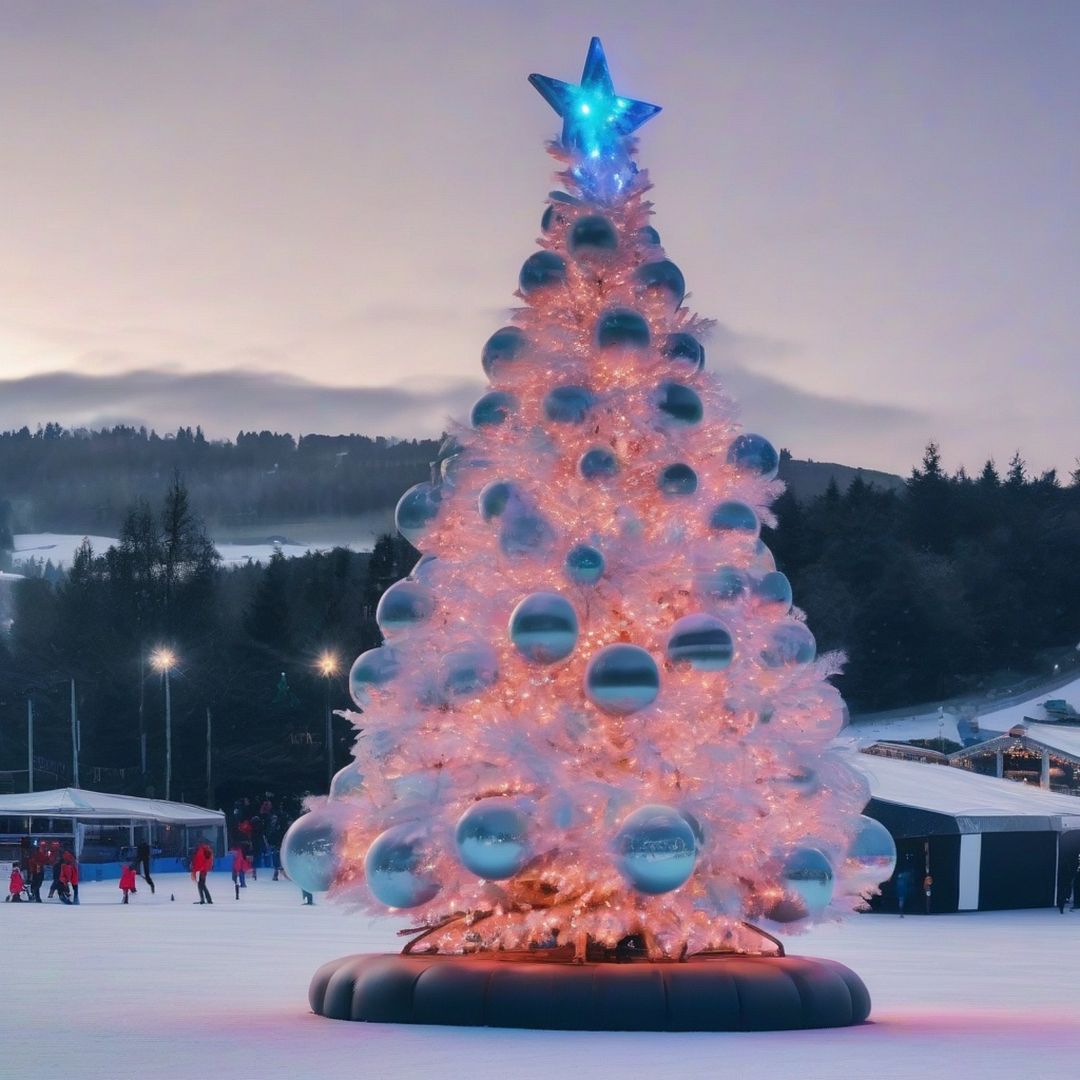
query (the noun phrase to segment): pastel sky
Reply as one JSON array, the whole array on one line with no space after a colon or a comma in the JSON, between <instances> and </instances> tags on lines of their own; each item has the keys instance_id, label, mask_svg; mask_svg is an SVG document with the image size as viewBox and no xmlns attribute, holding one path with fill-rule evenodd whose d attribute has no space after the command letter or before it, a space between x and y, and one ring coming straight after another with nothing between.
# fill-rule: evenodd
<instances>
[{"instance_id":1,"label":"pastel sky","mask_svg":"<svg viewBox=\"0 0 1080 1080\"><path fill-rule=\"evenodd\" d=\"M797 455L906 472L930 437L940 440L947 465L1005 462L1018 447L1034 468L1072 469L1080 440L1080 2L1045 0L839 0L399 1L199 0L1 0L0 22L0 424L143 422L165 428L200 423L213 436L249 429L429 435L480 392L479 346L511 306L519 263L531 252L553 167L541 144L558 130L556 118L524 79L533 70L576 82L590 35L602 36L618 90L665 106L642 131L641 160L655 181L656 226L688 280L696 310L720 320L708 357L744 404L745 421Z\"/></svg>"}]
</instances>

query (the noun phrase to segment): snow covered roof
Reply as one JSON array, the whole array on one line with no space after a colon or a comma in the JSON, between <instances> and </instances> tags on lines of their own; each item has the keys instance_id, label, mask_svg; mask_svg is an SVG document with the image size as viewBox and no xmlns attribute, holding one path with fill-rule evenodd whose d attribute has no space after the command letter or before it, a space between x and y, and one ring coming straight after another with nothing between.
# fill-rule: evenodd
<instances>
[{"instance_id":1,"label":"snow covered roof","mask_svg":"<svg viewBox=\"0 0 1080 1080\"><path fill-rule=\"evenodd\" d=\"M1026 723L1024 734L1028 739L1042 744L1051 750L1057 750L1080 760L1080 726L1052 724ZM979 743L968 749L968 754L979 749ZM996 726L987 731L988 736L998 731ZM1006 728L1001 731L1006 732L1010 729Z\"/></svg>"},{"instance_id":2,"label":"snow covered roof","mask_svg":"<svg viewBox=\"0 0 1080 1080\"><path fill-rule=\"evenodd\" d=\"M195 825L225 825L224 813L188 804L104 793L74 788L62 788L30 793L0 795L0 816L34 816L75 819L152 820L170 824Z\"/></svg>"},{"instance_id":3,"label":"snow covered roof","mask_svg":"<svg viewBox=\"0 0 1080 1080\"><path fill-rule=\"evenodd\" d=\"M1040 690L1023 701L1011 704L1000 709L978 714L979 729L983 731L1003 732L1028 717L1036 721L1047 718L1043 704L1048 700L1062 699L1074 704L1080 703L1080 677L1050 690Z\"/></svg>"},{"instance_id":4,"label":"snow covered roof","mask_svg":"<svg viewBox=\"0 0 1080 1080\"><path fill-rule=\"evenodd\" d=\"M878 800L960 818L980 819L1061 818L1069 829L1080 827L1080 798L1050 792L1014 781L985 776L961 768L907 761L858 753L850 755L850 763L864 775L870 786L872 797Z\"/></svg>"}]
</instances>

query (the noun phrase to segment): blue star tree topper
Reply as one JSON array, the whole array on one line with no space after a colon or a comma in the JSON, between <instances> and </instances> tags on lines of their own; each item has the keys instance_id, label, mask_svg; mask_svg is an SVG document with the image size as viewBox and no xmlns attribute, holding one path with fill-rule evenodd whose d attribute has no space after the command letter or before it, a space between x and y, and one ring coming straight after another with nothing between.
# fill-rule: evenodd
<instances>
[{"instance_id":1,"label":"blue star tree topper","mask_svg":"<svg viewBox=\"0 0 1080 1080\"><path fill-rule=\"evenodd\" d=\"M590 44L580 84L575 85L543 75L531 74L528 79L564 121L560 144L573 155L571 170L585 194L603 203L610 203L622 194L637 172L631 153L633 132L660 111L660 106L616 95L603 48L599 38L593 37Z\"/></svg>"}]
</instances>

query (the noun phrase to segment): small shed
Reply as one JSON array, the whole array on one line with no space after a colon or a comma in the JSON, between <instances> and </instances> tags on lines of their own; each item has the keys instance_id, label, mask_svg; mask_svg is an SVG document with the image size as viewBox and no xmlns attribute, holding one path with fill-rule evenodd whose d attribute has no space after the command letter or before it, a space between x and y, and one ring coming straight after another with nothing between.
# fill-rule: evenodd
<instances>
[{"instance_id":1,"label":"small shed","mask_svg":"<svg viewBox=\"0 0 1080 1080\"><path fill-rule=\"evenodd\" d=\"M62 788L47 791L0 795L0 860L17 858L28 837L31 844L42 841L70 846L83 866L83 873L92 880L118 877L121 863L139 842L149 842L159 871L184 869L190 852L199 842L209 842L218 857L225 854L226 822L225 813L183 803L105 793L76 788Z\"/></svg>"},{"instance_id":2,"label":"small shed","mask_svg":"<svg viewBox=\"0 0 1080 1080\"><path fill-rule=\"evenodd\" d=\"M1076 857L1075 850L1080 831L1080 799L944 765L922 763L859 753L851 761L868 780L872 796L865 813L886 825L898 845L898 872L906 867L913 871L918 887L928 875L932 880L928 900L920 888L913 908L932 913L1050 906L1056 902L1060 863ZM896 910L895 875L874 904L884 910Z\"/></svg>"}]
</instances>

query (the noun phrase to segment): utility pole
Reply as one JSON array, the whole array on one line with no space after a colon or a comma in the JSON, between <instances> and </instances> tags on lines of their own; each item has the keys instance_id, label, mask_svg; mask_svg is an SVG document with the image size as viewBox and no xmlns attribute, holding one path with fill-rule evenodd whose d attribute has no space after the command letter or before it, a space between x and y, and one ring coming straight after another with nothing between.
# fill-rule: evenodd
<instances>
[{"instance_id":1,"label":"utility pole","mask_svg":"<svg viewBox=\"0 0 1080 1080\"><path fill-rule=\"evenodd\" d=\"M147 741L145 723L145 648L140 641L139 663L140 667L140 684L138 713L141 772L145 776L147 772Z\"/></svg>"},{"instance_id":2,"label":"utility pole","mask_svg":"<svg viewBox=\"0 0 1080 1080\"><path fill-rule=\"evenodd\" d=\"M171 691L170 670L168 666L164 670L165 703L166 721L166 762L165 795L166 802L171 799L172 753Z\"/></svg>"},{"instance_id":3,"label":"utility pole","mask_svg":"<svg viewBox=\"0 0 1080 1080\"><path fill-rule=\"evenodd\" d=\"M73 766L73 785L76 789L79 785L79 766L80 734L77 713L76 688L76 682L73 676L70 683L70 709L72 744Z\"/></svg>"},{"instance_id":4,"label":"utility pole","mask_svg":"<svg viewBox=\"0 0 1080 1080\"><path fill-rule=\"evenodd\" d=\"M206 807L213 807L212 786L212 715L209 705L206 710L206 778L207 798Z\"/></svg>"},{"instance_id":5,"label":"utility pole","mask_svg":"<svg viewBox=\"0 0 1080 1080\"><path fill-rule=\"evenodd\" d=\"M33 744L33 731L34 721L33 698L27 697L27 750L28 772L28 792L33 793L34 787Z\"/></svg>"}]
</instances>

